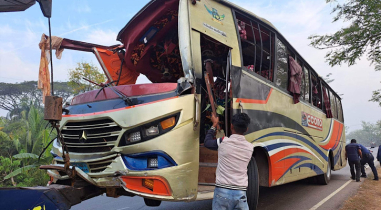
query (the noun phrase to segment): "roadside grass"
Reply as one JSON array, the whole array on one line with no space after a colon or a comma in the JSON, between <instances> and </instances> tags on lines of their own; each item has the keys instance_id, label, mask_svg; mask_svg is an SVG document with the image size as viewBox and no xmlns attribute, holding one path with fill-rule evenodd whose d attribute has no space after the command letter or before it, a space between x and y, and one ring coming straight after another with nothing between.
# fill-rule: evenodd
<instances>
[{"instance_id":1,"label":"roadside grass","mask_svg":"<svg viewBox=\"0 0 381 210\"><path fill-rule=\"evenodd\" d=\"M341 209L342 210L377 210L381 209L381 181L374 181L373 178L374 178L373 173L369 174L368 178L363 181L359 189L356 194L349 198L344 204ZM380 178L381 172L381 168L377 168L379 176Z\"/></svg>"}]
</instances>

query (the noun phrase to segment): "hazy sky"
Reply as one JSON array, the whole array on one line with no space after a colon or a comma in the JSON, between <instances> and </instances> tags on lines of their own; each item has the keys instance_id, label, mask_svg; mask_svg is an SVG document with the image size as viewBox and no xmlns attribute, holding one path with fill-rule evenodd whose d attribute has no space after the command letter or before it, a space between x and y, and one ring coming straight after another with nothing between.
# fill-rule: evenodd
<instances>
[{"instance_id":1,"label":"hazy sky","mask_svg":"<svg viewBox=\"0 0 381 210\"><path fill-rule=\"evenodd\" d=\"M361 121L374 122L381 119L381 108L376 103L368 102L372 94L372 90L381 89L381 72L375 72L369 61L364 58L351 68L346 65L335 67L328 66L324 58L326 52L309 47L308 35L332 33L347 23L332 23L332 5L326 4L324 0L279 0L275 1L263 0L234 0L233 2L272 22L275 26L314 69L322 76L332 73L335 81L330 84L335 91L343 95L343 103L345 123L351 130L360 128ZM91 0L93 1L65 0L66 1L53 1L52 26L52 34L61 37L99 44L108 45L119 44L116 40L117 34L135 13L136 14L149 0L131 1L132 0L109 1ZM38 3L24 12L6 13L0 13L0 82L20 82L38 79L38 72L40 53L38 46L42 33L48 33L47 19L42 16ZM66 70L75 68L77 62L85 61L99 65L92 53L79 52L68 50L64 50L61 60L54 59L54 80L65 81L69 78ZM143 83L149 81L141 75L137 81ZM0 115L4 116L6 112L0 109Z\"/></svg>"}]
</instances>

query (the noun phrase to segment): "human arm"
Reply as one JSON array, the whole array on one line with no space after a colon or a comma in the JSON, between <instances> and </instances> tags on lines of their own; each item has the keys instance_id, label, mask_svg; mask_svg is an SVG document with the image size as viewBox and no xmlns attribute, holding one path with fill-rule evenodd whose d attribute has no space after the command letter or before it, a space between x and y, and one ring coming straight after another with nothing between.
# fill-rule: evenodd
<instances>
[{"instance_id":1,"label":"human arm","mask_svg":"<svg viewBox=\"0 0 381 210\"><path fill-rule=\"evenodd\" d=\"M345 147L345 157L346 161L348 158L347 151L347 147Z\"/></svg>"},{"instance_id":2,"label":"human arm","mask_svg":"<svg viewBox=\"0 0 381 210\"><path fill-rule=\"evenodd\" d=\"M362 159L362 153L361 149L358 149L358 152L361 159Z\"/></svg>"},{"instance_id":3,"label":"human arm","mask_svg":"<svg viewBox=\"0 0 381 210\"><path fill-rule=\"evenodd\" d=\"M218 150L218 147L220 143L221 143L223 138L215 139L216 127L218 124L218 122L219 118L213 115L212 114L211 118L213 125L211 129L209 129L206 135L204 142L204 146L209 149L214 150Z\"/></svg>"}]
</instances>

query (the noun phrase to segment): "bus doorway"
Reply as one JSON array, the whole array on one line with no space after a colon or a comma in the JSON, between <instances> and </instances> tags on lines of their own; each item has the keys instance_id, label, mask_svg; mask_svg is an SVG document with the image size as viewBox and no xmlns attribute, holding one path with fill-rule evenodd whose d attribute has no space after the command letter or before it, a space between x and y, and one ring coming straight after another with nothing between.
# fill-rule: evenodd
<instances>
[{"instance_id":1,"label":"bus doorway","mask_svg":"<svg viewBox=\"0 0 381 210\"><path fill-rule=\"evenodd\" d=\"M203 75L201 83L201 108L200 141L199 172L199 191L213 191L216 177L216 171L218 159L218 155L217 151L210 150L204 147L203 142L204 144L205 135L212 125L210 117L214 111L218 116L220 120L220 129L217 133L216 137L222 137L230 133L230 113L232 113L231 107L230 80L230 58L229 47L205 35L201 34L200 39L201 51L202 71ZM210 86L208 89L208 82Z\"/></svg>"}]
</instances>

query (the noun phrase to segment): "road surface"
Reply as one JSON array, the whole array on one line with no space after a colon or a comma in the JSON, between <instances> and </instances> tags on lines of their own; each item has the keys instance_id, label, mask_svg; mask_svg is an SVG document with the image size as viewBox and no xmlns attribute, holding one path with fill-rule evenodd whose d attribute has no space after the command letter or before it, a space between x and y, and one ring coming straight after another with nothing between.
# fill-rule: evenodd
<instances>
[{"instance_id":1,"label":"road surface","mask_svg":"<svg viewBox=\"0 0 381 210\"><path fill-rule=\"evenodd\" d=\"M278 210L301 209L309 210L313 207L318 210L330 210L337 209L352 195L356 192L360 184L350 180L349 165L338 171L333 171L330 183L327 185L318 185L307 179L292 183L270 188L260 188L260 192L258 210ZM159 207L147 207L144 203L143 198L135 196L136 197L129 197L109 198L104 195L89 199L71 208L74 210L156 210L175 210L179 209L186 210L212 210L212 200L199 201L187 203L183 202L162 202ZM343 186L345 187L334 194L333 193ZM367 174L371 173L370 168L367 168ZM374 149L373 154L377 154L377 149ZM376 166L379 167L378 161Z\"/></svg>"}]
</instances>

